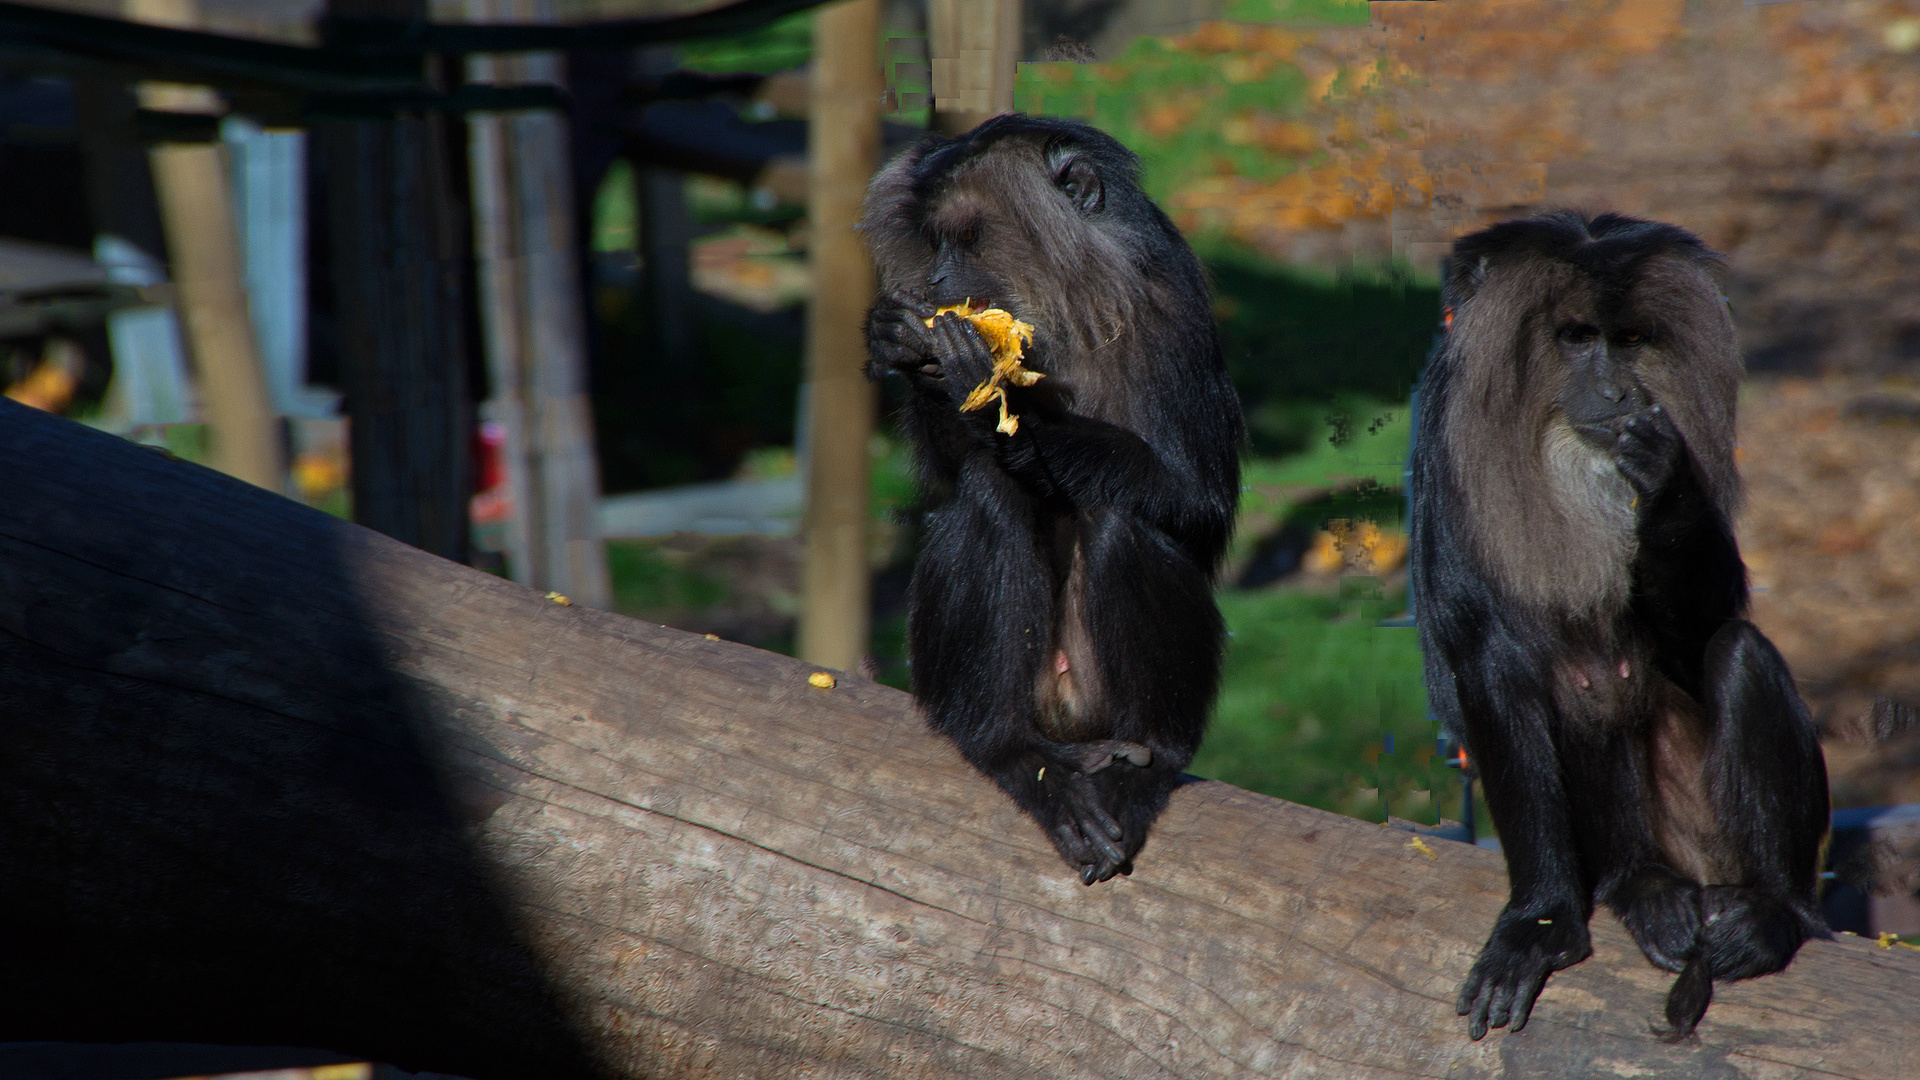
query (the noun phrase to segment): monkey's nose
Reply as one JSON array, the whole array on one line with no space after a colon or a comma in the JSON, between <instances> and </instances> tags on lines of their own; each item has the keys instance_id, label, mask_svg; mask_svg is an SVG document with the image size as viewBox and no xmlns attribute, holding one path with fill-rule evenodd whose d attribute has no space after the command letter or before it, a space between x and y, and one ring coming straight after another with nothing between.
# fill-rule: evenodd
<instances>
[{"instance_id":1,"label":"monkey's nose","mask_svg":"<svg viewBox=\"0 0 1920 1080\"><path fill-rule=\"evenodd\" d=\"M1599 383L1598 390L1602 397L1610 402L1620 402L1626 395L1626 389L1619 384L1610 380L1604 380Z\"/></svg>"}]
</instances>

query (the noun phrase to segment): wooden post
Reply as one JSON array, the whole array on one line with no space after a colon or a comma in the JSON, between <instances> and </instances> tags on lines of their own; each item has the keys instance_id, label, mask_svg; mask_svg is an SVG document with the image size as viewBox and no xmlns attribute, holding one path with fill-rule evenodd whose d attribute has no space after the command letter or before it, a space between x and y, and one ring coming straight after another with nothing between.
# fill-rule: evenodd
<instances>
[{"instance_id":1,"label":"wooden post","mask_svg":"<svg viewBox=\"0 0 1920 1080\"><path fill-rule=\"evenodd\" d=\"M308 143L325 186L341 383L349 430L353 511L356 522L443 557L464 562L470 542L472 403L469 385L472 268L459 131L443 113L419 113L388 118L329 121L315 125ZM425 0L329 0L330 14L425 18Z\"/></svg>"},{"instance_id":2,"label":"wooden post","mask_svg":"<svg viewBox=\"0 0 1920 1080\"><path fill-rule=\"evenodd\" d=\"M285 454L277 417L272 406L250 317L224 147L216 144L163 144L150 151L150 162L186 336L195 366L214 467L274 492L284 489ZM199 20L196 0L129 0L123 9L134 20L191 28ZM146 84L139 89L143 106L160 110L203 111L213 98L204 88Z\"/></svg>"},{"instance_id":3,"label":"wooden post","mask_svg":"<svg viewBox=\"0 0 1920 1080\"><path fill-rule=\"evenodd\" d=\"M882 80L877 49L881 0L850 0L819 9L815 17L809 133L809 232L814 285L807 327L807 496L798 654L830 668L853 669L867 652L870 587L867 541L870 441L876 404L875 390L864 374L863 316L874 294L875 278L869 254L855 231L866 186L879 162Z\"/></svg>"},{"instance_id":4,"label":"wooden post","mask_svg":"<svg viewBox=\"0 0 1920 1080\"><path fill-rule=\"evenodd\" d=\"M225 150L218 144L166 144L151 150L151 162L172 264L171 275L177 291L208 429L212 464L224 472L275 492L285 484L285 454L278 421L270 400L250 316L230 195Z\"/></svg>"},{"instance_id":5,"label":"wooden post","mask_svg":"<svg viewBox=\"0 0 1920 1080\"><path fill-rule=\"evenodd\" d=\"M935 129L951 134L963 133L992 116L1013 111L1014 83L1021 36L1022 5L1019 0L928 0L929 38Z\"/></svg>"},{"instance_id":6,"label":"wooden post","mask_svg":"<svg viewBox=\"0 0 1920 1080\"><path fill-rule=\"evenodd\" d=\"M483 329L493 393L484 411L506 429L505 463L511 511L507 540L508 567L515 581L564 594L577 603L604 608L611 604L611 585L596 516L600 491L589 389L584 302L576 253L571 162L565 118L549 110L509 113L475 113L469 119L469 149ZM564 82L560 57L551 53L512 57L480 56L469 58L469 79L493 83ZM531 18L535 13L521 5L472 0L468 13L475 18Z\"/></svg>"},{"instance_id":7,"label":"wooden post","mask_svg":"<svg viewBox=\"0 0 1920 1080\"><path fill-rule=\"evenodd\" d=\"M446 116L422 113L385 120L334 121L315 126L313 141L326 179L340 372L348 427L354 521L443 557L464 562L468 550L472 405L468 383L470 258L464 201L456 184L458 160Z\"/></svg>"}]
</instances>

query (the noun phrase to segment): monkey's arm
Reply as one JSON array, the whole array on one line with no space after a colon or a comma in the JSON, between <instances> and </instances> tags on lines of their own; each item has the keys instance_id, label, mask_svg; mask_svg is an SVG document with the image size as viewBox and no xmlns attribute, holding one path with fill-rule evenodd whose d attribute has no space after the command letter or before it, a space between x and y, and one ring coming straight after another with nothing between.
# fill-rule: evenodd
<instances>
[{"instance_id":1,"label":"monkey's arm","mask_svg":"<svg viewBox=\"0 0 1920 1080\"><path fill-rule=\"evenodd\" d=\"M1617 440L1618 468L1637 496L1637 552L1633 569L1633 606L1636 619L1653 632L1663 672L1699 700L1706 645L1727 621L1746 611L1748 588L1746 574L1730 527L1695 466L1683 437L1666 411L1657 405L1629 418Z\"/></svg>"},{"instance_id":2,"label":"monkey's arm","mask_svg":"<svg viewBox=\"0 0 1920 1080\"><path fill-rule=\"evenodd\" d=\"M1135 432L1095 418L1069 415L1023 417L1020 432L1005 439L1000 458L1009 471L1046 496L1060 496L1080 509L1112 509L1126 514L1172 536L1188 536L1219 527L1231 514L1232 495L1207 478L1171 468L1155 448Z\"/></svg>"},{"instance_id":3,"label":"monkey's arm","mask_svg":"<svg viewBox=\"0 0 1920 1080\"><path fill-rule=\"evenodd\" d=\"M952 414L972 439L994 445L1003 467L1038 497L1064 499L1078 510L1115 510L1183 542L1201 565L1211 568L1224 546L1238 494L1237 459L1230 454L1213 469L1194 462L1192 469L1178 469L1140 434L1114 424L1043 406L1044 386L1031 390L1009 389L1012 411L1021 418L1018 431L1010 436L996 435L993 410ZM925 334L943 372L946 391L959 399L993 371L992 354L977 329L964 319L943 317ZM1198 401L1187 408L1194 415L1224 414L1232 408L1230 387L1222 381L1218 389L1227 402ZM1176 429L1167 433L1170 442L1196 447L1207 440Z\"/></svg>"},{"instance_id":4,"label":"monkey's arm","mask_svg":"<svg viewBox=\"0 0 1920 1080\"><path fill-rule=\"evenodd\" d=\"M954 389L957 379L949 380L924 321L935 311L926 303L898 294L885 294L872 307L865 327L869 352L868 377L877 381L892 373L904 377L912 393L902 419L916 448L922 469L945 487L955 483L963 460L989 442L957 410L958 403L973 383Z\"/></svg>"}]
</instances>

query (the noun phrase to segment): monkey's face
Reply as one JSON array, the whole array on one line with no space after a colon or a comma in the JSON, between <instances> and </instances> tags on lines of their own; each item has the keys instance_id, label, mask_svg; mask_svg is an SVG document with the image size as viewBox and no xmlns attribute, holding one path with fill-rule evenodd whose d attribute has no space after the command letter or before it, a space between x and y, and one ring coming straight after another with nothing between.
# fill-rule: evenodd
<instances>
[{"instance_id":1,"label":"monkey's face","mask_svg":"<svg viewBox=\"0 0 1920 1080\"><path fill-rule=\"evenodd\" d=\"M1561 320L1553 331L1554 347L1562 377L1557 402L1571 428L1590 444L1600 448L1612 447L1626 418L1648 407L1651 401L1640 379L1640 365L1651 353L1653 334L1632 321L1607 320L1591 321L1576 318Z\"/></svg>"},{"instance_id":2,"label":"monkey's face","mask_svg":"<svg viewBox=\"0 0 1920 1080\"><path fill-rule=\"evenodd\" d=\"M1152 323L1139 317L1140 308L1205 303L1196 264L1192 281L1168 281L1167 269L1191 263L1176 232L1134 185L1132 156L1111 139L1083 125L1010 116L996 119L957 140L932 140L894 160L876 177L868 196L862 227L873 250L883 292L938 307L963 303L1002 308L1036 327L1032 355L1062 393L1077 382L1075 367L1130 351L1114 344L1127 330ZM1126 386L1113 386L1116 402L1128 396Z\"/></svg>"},{"instance_id":3,"label":"monkey's face","mask_svg":"<svg viewBox=\"0 0 1920 1080\"><path fill-rule=\"evenodd\" d=\"M929 218L927 233L930 258L921 288L926 301L940 307L971 301L977 306L1002 306L1011 302L1006 282L988 268L982 257L982 247L989 234L1004 228L1004 223L992 221L982 207L970 205L970 200L949 200L950 204Z\"/></svg>"}]
</instances>

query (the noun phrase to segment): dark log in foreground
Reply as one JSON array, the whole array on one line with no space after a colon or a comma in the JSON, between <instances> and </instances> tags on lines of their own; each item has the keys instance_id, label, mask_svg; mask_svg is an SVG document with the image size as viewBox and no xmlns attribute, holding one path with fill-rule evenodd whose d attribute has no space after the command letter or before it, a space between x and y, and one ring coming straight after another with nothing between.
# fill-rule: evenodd
<instances>
[{"instance_id":1,"label":"dark log in foreground","mask_svg":"<svg viewBox=\"0 0 1920 1080\"><path fill-rule=\"evenodd\" d=\"M546 599L208 471L0 401L0 924L7 928L0 1039L244 1041L313 1046L471 1077L1247 1077L1920 1077L1920 954L1854 940L1811 943L1786 974L1723 988L1696 1041L1667 1047L1647 1033L1670 978L1647 965L1608 915L1595 919L1596 958L1553 978L1526 1032L1469 1043L1450 1001L1503 897L1496 855L1435 840L1431 859L1400 833L1202 781L1179 790L1131 878L1083 888L1028 821L915 719L906 696L850 676L820 691L799 662Z\"/></svg>"}]
</instances>

